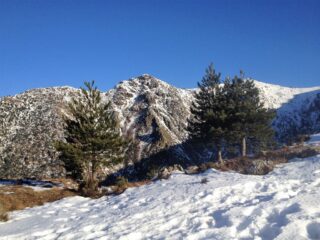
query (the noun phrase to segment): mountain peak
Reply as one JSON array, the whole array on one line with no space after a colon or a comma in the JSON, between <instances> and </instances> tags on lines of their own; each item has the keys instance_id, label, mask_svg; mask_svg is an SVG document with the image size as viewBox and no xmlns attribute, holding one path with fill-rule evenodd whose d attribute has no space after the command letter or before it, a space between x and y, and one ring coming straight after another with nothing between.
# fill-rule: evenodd
<instances>
[{"instance_id":1,"label":"mountain peak","mask_svg":"<svg viewBox=\"0 0 320 240\"><path fill-rule=\"evenodd\" d=\"M153 75L146 73L144 74L143 74L137 78L151 78L156 79Z\"/></svg>"},{"instance_id":2,"label":"mountain peak","mask_svg":"<svg viewBox=\"0 0 320 240\"><path fill-rule=\"evenodd\" d=\"M171 88L175 88L175 87L159 79L152 75L148 74L142 74L142 75L125 80L120 82L116 85L115 89L124 89L131 90L138 89L142 90L161 88L166 89Z\"/></svg>"},{"instance_id":3,"label":"mountain peak","mask_svg":"<svg viewBox=\"0 0 320 240\"><path fill-rule=\"evenodd\" d=\"M148 74L143 74L135 78L129 79L132 81L139 81L141 83L156 83L164 85L162 84L164 84L168 86L169 86L169 84L159 79L152 75Z\"/></svg>"}]
</instances>

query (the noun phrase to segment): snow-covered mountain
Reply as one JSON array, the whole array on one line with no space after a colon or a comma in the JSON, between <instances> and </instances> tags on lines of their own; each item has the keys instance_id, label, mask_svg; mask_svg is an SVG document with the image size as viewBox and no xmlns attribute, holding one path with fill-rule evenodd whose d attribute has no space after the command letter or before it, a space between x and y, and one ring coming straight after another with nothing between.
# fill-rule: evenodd
<instances>
[{"instance_id":1,"label":"snow-covered mountain","mask_svg":"<svg viewBox=\"0 0 320 240\"><path fill-rule=\"evenodd\" d=\"M34 89L15 96L2 98L0 104L0 177L49 177L47 176L56 177L64 175L64 168L58 159L58 155L53 146L54 141L58 140L63 138L63 122L62 118L68 96L72 96L77 90L69 87L58 87L54 88Z\"/></svg>"},{"instance_id":2,"label":"snow-covered mountain","mask_svg":"<svg viewBox=\"0 0 320 240\"><path fill-rule=\"evenodd\" d=\"M297 96L305 94L305 93L316 92L320 93L320 86L316 87L304 88L300 88L286 87L262 82L255 80L254 81L254 82L256 86L259 90L261 94L260 97L262 101L265 105L265 107L273 109L278 109L282 107L282 106L286 104L290 104L290 101ZM301 106L296 106L299 107Z\"/></svg>"},{"instance_id":3,"label":"snow-covered mountain","mask_svg":"<svg viewBox=\"0 0 320 240\"><path fill-rule=\"evenodd\" d=\"M187 120L190 114L189 108L193 99L193 91L176 88L162 81L147 74L142 75L142 76L121 82L113 89L106 93L107 98L113 103L113 108L118 114L118 118L123 129L123 131L133 135L135 140L137 140L137 147L139 151L137 158L141 159L156 153L163 149L182 143L187 137Z\"/></svg>"},{"instance_id":4,"label":"snow-covered mountain","mask_svg":"<svg viewBox=\"0 0 320 240\"><path fill-rule=\"evenodd\" d=\"M277 134L278 140L285 143L289 141L299 134L312 134L318 132L320 129L320 87L302 88L292 88L269 84L257 81L255 81L255 85L259 88L260 93L260 98L267 108L273 109L277 109L277 114L273 124Z\"/></svg>"},{"instance_id":5,"label":"snow-covered mountain","mask_svg":"<svg viewBox=\"0 0 320 240\"><path fill-rule=\"evenodd\" d=\"M110 100L114 109L117 113L118 119L123 133L129 138L133 139L134 144L128 156L129 164L138 161L142 162L152 157L157 160L168 161L172 159L184 162L193 160L183 143L188 137L186 129L188 119L190 115L190 106L193 99L194 90L180 89L170 85L148 74L121 82L113 89L103 94L106 101ZM0 177L56 177L65 175L62 163L58 159L58 155L53 146L53 142L63 138L62 118L66 111L66 104L78 90L70 87L57 87L55 88L34 89L15 96L2 98L0 102ZM267 108L277 108L277 116L274 122L274 126L280 139L285 141L291 135L302 133L313 133L320 130L320 87L310 88L290 88L254 81L261 92L261 98Z\"/></svg>"},{"instance_id":6,"label":"snow-covered mountain","mask_svg":"<svg viewBox=\"0 0 320 240\"><path fill-rule=\"evenodd\" d=\"M218 239L259 239L263 240L276 239L320 239L320 155L303 159L293 159L288 163L277 166L269 175L259 176L247 175L231 172L221 172L211 169L202 174L188 175L181 172L176 172L167 180L160 180L144 186L128 189L121 195L103 197L99 199L94 199L79 197L71 197L55 202L36 207L10 213L10 221L0 224L0 239L23 239L27 240L44 239L133 239ZM310 140L310 144L319 144L319 135ZM207 179L205 184L202 179Z\"/></svg>"}]
</instances>

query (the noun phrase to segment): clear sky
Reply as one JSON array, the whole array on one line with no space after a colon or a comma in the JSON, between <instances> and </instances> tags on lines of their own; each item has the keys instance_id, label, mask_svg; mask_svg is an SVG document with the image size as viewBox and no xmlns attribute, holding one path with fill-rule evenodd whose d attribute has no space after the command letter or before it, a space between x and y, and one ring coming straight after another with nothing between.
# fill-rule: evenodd
<instances>
[{"instance_id":1,"label":"clear sky","mask_svg":"<svg viewBox=\"0 0 320 240\"><path fill-rule=\"evenodd\" d=\"M200 80L208 63L213 62L217 70L223 74L233 76L243 69L247 76L263 81L288 86L311 86L320 85L320 0L171 0L100 0L0 0L0 96L18 93L31 88L67 85L78 87L82 85L83 81L95 79L100 89L105 90L112 88L119 81L146 73L151 74L178 87L190 88L196 86L196 82Z\"/></svg>"}]
</instances>

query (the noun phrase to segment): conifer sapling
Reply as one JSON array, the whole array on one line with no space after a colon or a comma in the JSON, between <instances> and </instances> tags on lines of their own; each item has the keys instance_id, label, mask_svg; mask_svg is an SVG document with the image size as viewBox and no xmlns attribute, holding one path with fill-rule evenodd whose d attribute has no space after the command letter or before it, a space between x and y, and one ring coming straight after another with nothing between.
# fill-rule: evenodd
<instances>
[{"instance_id":1,"label":"conifer sapling","mask_svg":"<svg viewBox=\"0 0 320 240\"><path fill-rule=\"evenodd\" d=\"M114 114L110 106L110 102L107 103L103 101L101 92L94 85L94 81L90 82L85 82L85 88L81 88L77 97L73 98L69 104L68 109L70 116L65 118L65 141L58 142L56 145L57 150L61 152L61 158L64 162L67 170L71 171L74 177L83 180L83 188L87 190L93 191L97 190L98 184L98 173L103 171L104 168L120 163L123 159L126 143L121 136L117 124Z\"/></svg>"}]
</instances>

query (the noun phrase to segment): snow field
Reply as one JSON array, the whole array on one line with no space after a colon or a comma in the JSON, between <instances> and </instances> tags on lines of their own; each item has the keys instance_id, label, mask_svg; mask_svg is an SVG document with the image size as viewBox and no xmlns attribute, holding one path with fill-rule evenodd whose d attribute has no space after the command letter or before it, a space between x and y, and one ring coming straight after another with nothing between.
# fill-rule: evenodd
<instances>
[{"instance_id":1,"label":"snow field","mask_svg":"<svg viewBox=\"0 0 320 240\"><path fill-rule=\"evenodd\" d=\"M314 239L320 239L320 155L305 159L297 159L287 164L281 165L268 175L262 176L251 176L234 173L211 170L199 175L187 175L177 172L168 180L159 181L142 187L129 189L119 196L105 197L95 200L79 197L72 197L42 206L11 213L9 222L0 224L0 239L147 239ZM204 184L200 183L203 178L208 178L208 183Z\"/></svg>"}]
</instances>

